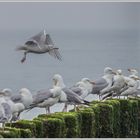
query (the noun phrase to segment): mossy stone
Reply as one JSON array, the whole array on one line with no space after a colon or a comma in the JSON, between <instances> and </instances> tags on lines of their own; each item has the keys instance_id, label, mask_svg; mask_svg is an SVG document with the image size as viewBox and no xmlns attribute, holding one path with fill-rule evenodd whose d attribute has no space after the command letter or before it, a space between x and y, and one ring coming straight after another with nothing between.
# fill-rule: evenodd
<instances>
[{"instance_id":1,"label":"mossy stone","mask_svg":"<svg viewBox=\"0 0 140 140\"><path fill-rule=\"evenodd\" d=\"M35 125L32 121L28 120L19 120L19 121L9 124L8 123L5 125L17 128L28 129L31 131L33 137L37 136L36 135L36 123Z\"/></svg>"},{"instance_id":2,"label":"mossy stone","mask_svg":"<svg viewBox=\"0 0 140 140\"><path fill-rule=\"evenodd\" d=\"M62 120L61 121L61 125L60 123L61 127L60 125L61 130L59 136L61 138L65 138L66 136L66 127L65 129L66 125L65 127L65 121L63 116L58 113L54 113L52 114L42 114L37 117L40 118L44 118L45 120L49 119L50 118L54 118ZM46 125L46 120L45 122Z\"/></svg>"},{"instance_id":3,"label":"mossy stone","mask_svg":"<svg viewBox=\"0 0 140 140\"><path fill-rule=\"evenodd\" d=\"M76 112L61 112L59 113L55 113L59 115L60 115L64 118L66 130L66 138L76 138L80 137L81 132L80 129L80 125L81 127L80 123L81 119L80 115Z\"/></svg>"},{"instance_id":4,"label":"mossy stone","mask_svg":"<svg viewBox=\"0 0 140 140\"><path fill-rule=\"evenodd\" d=\"M86 108L83 110L78 111L79 115L80 113L81 119L81 138L91 138L95 137L95 130L96 132L95 127L95 115L92 109L90 108Z\"/></svg>"},{"instance_id":5,"label":"mossy stone","mask_svg":"<svg viewBox=\"0 0 140 140\"><path fill-rule=\"evenodd\" d=\"M130 132L130 137L133 138L137 138L138 136L138 101L136 100L130 100L131 106L131 119Z\"/></svg>"},{"instance_id":6,"label":"mossy stone","mask_svg":"<svg viewBox=\"0 0 140 140\"><path fill-rule=\"evenodd\" d=\"M113 106L113 137L115 138L119 138L120 136L120 102L117 100L107 100L103 103L107 103Z\"/></svg>"},{"instance_id":7,"label":"mossy stone","mask_svg":"<svg viewBox=\"0 0 140 140\"><path fill-rule=\"evenodd\" d=\"M130 101L131 100L121 99L119 100L120 104L120 115L121 113L120 122L121 126L120 137L123 138L129 138L130 137L131 125L131 106L132 108Z\"/></svg>"},{"instance_id":8,"label":"mossy stone","mask_svg":"<svg viewBox=\"0 0 140 140\"><path fill-rule=\"evenodd\" d=\"M113 137L113 109L112 105L111 105L104 103L97 103L99 104L94 104L92 107L93 110L95 114L95 124L96 132L95 137L100 138L109 138Z\"/></svg>"},{"instance_id":9,"label":"mossy stone","mask_svg":"<svg viewBox=\"0 0 140 140\"><path fill-rule=\"evenodd\" d=\"M36 132L35 137L38 138L43 138L43 122L38 120L32 120L32 121L36 126Z\"/></svg>"},{"instance_id":10,"label":"mossy stone","mask_svg":"<svg viewBox=\"0 0 140 140\"><path fill-rule=\"evenodd\" d=\"M2 128L0 131L0 136L1 134L3 138L20 138L21 135L20 130L15 128L5 127L3 132Z\"/></svg>"},{"instance_id":11,"label":"mossy stone","mask_svg":"<svg viewBox=\"0 0 140 140\"><path fill-rule=\"evenodd\" d=\"M20 131L21 135L20 138L32 138L33 136L30 130L28 129L21 129L20 127Z\"/></svg>"}]
</instances>

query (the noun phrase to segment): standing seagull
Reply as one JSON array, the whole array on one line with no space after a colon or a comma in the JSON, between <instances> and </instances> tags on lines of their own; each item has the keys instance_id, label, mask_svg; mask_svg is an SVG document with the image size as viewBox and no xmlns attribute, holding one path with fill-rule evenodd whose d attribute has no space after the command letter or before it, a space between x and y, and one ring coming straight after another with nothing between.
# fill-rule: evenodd
<instances>
[{"instance_id":1,"label":"standing seagull","mask_svg":"<svg viewBox=\"0 0 140 140\"><path fill-rule=\"evenodd\" d=\"M9 122L12 117L12 114L11 107L4 98L3 95L4 94L0 92L0 123L2 123L3 130L4 129L6 121L7 122Z\"/></svg>"},{"instance_id":2,"label":"standing seagull","mask_svg":"<svg viewBox=\"0 0 140 140\"><path fill-rule=\"evenodd\" d=\"M78 82L72 87L70 89L84 99L85 98L92 92L93 86L95 83L89 79L87 78L83 78L82 80Z\"/></svg>"},{"instance_id":3,"label":"standing seagull","mask_svg":"<svg viewBox=\"0 0 140 140\"><path fill-rule=\"evenodd\" d=\"M60 48L56 48L49 34L46 34L46 33L45 29L44 31L39 33L36 35L32 37L27 41L25 43L23 46L20 46L16 49L19 50L23 50L24 52L24 56L21 61L22 63L25 62L27 53L34 53L38 54L49 53L51 55L55 58L59 60L63 60L60 58L62 58L58 50Z\"/></svg>"},{"instance_id":4,"label":"standing seagull","mask_svg":"<svg viewBox=\"0 0 140 140\"><path fill-rule=\"evenodd\" d=\"M75 107L77 106L75 105L82 105L80 104L89 105L89 102L83 99L71 89L66 87L63 80L62 76L58 74L55 74L53 78L55 82L55 86L61 87L63 92L62 92L61 96L59 100L60 103L65 103L65 105L63 109L63 112L67 112L67 106L70 105L74 105L74 109L79 109Z\"/></svg>"}]
</instances>

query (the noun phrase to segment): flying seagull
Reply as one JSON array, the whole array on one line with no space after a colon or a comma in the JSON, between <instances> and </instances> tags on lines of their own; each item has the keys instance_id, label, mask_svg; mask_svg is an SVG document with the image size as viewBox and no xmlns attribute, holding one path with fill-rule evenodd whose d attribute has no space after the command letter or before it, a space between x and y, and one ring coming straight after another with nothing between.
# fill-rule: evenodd
<instances>
[{"instance_id":1,"label":"flying seagull","mask_svg":"<svg viewBox=\"0 0 140 140\"><path fill-rule=\"evenodd\" d=\"M17 47L16 51L17 50L20 51L20 50L24 51L24 56L21 60L22 63L25 62L27 54L29 53L33 53L38 54L48 53L55 58L61 61L62 59L62 57L58 50L60 48L55 47L55 46L49 34L47 34L45 30L32 37L28 40L26 41L24 45Z\"/></svg>"}]
</instances>

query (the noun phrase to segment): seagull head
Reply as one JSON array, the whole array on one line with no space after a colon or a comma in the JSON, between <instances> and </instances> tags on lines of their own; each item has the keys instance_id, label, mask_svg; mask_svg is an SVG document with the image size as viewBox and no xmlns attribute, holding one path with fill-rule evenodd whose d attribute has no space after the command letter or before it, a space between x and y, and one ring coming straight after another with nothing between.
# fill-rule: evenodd
<instances>
[{"instance_id":1,"label":"seagull head","mask_svg":"<svg viewBox=\"0 0 140 140\"><path fill-rule=\"evenodd\" d=\"M130 69L129 67L128 71L129 71L131 75L138 75L138 71L135 69Z\"/></svg>"},{"instance_id":2,"label":"seagull head","mask_svg":"<svg viewBox=\"0 0 140 140\"><path fill-rule=\"evenodd\" d=\"M95 86L95 82L90 80L89 78L84 78L81 80L85 85L86 89L90 92L92 92L93 86L94 84Z\"/></svg>"},{"instance_id":3,"label":"seagull head","mask_svg":"<svg viewBox=\"0 0 140 140\"><path fill-rule=\"evenodd\" d=\"M12 90L10 88L6 88L1 91L6 95L4 96L11 96L12 94Z\"/></svg>"},{"instance_id":4,"label":"seagull head","mask_svg":"<svg viewBox=\"0 0 140 140\"><path fill-rule=\"evenodd\" d=\"M59 74L55 74L53 77L53 86L58 86L62 88L64 88L65 87L62 76Z\"/></svg>"},{"instance_id":5,"label":"seagull head","mask_svg":"<svg viewBox=\"0 0 140 140\"><path fill-rule=\"evenodd\" d=\"M31 91L30 93L29 89L25 88L21 88L19 91L20 94L23 95L31 95Z\"/></svg>"},{"instance_id":6,"label":"seagull head","mask_svg":"<svg viewBox=\"0 0 140 140\"><path fill-rule=\"evenodd\" d=\"M84 79L80 80L86 84L93 84L94 86L95 82L93 81L92 81L88 78L82 78Z\"/></svg>"},{"instance_id":7,"label":"seagull head","mask_svg":"<svg viewBox=\"0 0 140 140\"><path fill-rule=\"evenodd\" d=\"M122 75L122 71L123 70L119 69L115 72L119 75Z\"/></svg>"},{"instance_id":8,"label":"seagull head","mask_svg":"<svg viewBox=\"0 0 140 140\"><path fill-rule=\"evenodd\" d=\"M80 81L76 83L75 86L78 87L85 86L84 82Z\"/></svg>"},{"instance_id":9,"label":"seagull head","mask_svg":"<svg viewBox=\"0 0 140 140\"><path fill-rule=\"evenodd\" d=\"M108 67L107 66L104 70L104 74L106 75L107 74L115 74L117 73L113 71L112 68Z\"/></svg>"}]
</instances>

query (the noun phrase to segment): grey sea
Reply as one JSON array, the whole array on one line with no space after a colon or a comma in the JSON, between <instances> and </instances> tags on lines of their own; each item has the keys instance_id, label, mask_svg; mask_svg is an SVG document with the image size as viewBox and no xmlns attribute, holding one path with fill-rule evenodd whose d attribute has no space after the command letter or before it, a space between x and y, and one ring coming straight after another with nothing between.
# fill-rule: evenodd
<instances>
[{"instance_id":1,"label":"grey sea","mask_svg":"<svg viewBox=\"0 0 140 140\"><path fill-rule=\"evenodd\" d=\"M52 78L54 74L61 74L67 87L69 87L73 85L82 78L86 77L94 80L99 78L103 75L103 71L106 66L111 67L115 69L122 69L127 76L127 68L135 68L140 70L140 31L136 30L49 30L49 32L56 45L56 46L60 48L60 52L63 57L62 63L47 54L38 55L34 54L29 54L27 57L27 61L23 64L20 63L21 58L23 57L23 53L15 51L15 48L19 45L23 44L26 39L31 36L39 32L39 30L4 30L0 32L0 89L7 88L11 88L14 92L13 94L18 92L19 89L25 87L30 89L33 95L37 90L51 88L52 86ZM45 109L35 108L28 112L23 112L21 116L22 119L31 119L41 113L45 113ZM64 104L55 104L51 109L52 112L58 112L62 110ZM86 99L90 101L97 99L97 96L90 95ZM71 105L69 109L73 107Z\"/></svg>"}]
</instances>

